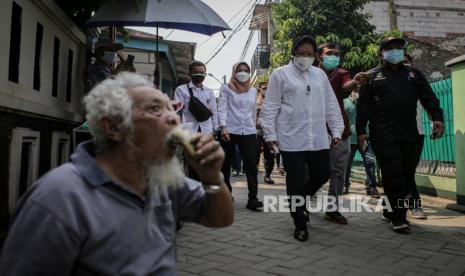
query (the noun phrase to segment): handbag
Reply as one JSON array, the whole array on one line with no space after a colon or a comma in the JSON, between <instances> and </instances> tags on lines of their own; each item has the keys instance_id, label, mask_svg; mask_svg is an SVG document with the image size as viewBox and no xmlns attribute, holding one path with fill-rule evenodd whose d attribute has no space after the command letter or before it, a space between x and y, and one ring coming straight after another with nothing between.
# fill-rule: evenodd
<instances>
[{"instance_id":1,"label":"handbag","mask_svg":"<svg viewBox=\"0 0 465 276\"><path fill-rule=\"evenodd\" d=\"M209 119L213 114L210 109L205 106L197 97L193 96L193 93L192 88L187 85L189 92L190 95L190 99L188 109L197 121L202 122L203 122Z\"/></svg>"}]
</instances>

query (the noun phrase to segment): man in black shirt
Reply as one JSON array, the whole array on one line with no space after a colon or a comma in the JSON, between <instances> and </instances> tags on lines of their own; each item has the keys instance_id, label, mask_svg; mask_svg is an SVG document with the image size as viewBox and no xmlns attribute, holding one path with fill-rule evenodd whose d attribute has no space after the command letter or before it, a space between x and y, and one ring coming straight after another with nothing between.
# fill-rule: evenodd
<instances>
[{"instance_id":1,"label":"man in black shirt","mask_svg":"<svg viewBox=\"0 0 465 276\"><path fill-rule=\"evenodd\" d=\"M425 77L420 71L412 67L403 66L405 40L390 37L381 42L379 50L384 62L379 68L372 69L368 82L361 88L357 108L357 118L356 127L359 143L362 149L368 138L366 127L369 121L370 140L381 169L385 194L387 195L392 212L384 211L382 218L391 222L392 230L399 231L408 230L404 200L411 188L411 181L407 181L415 174L416 164L416 148L420 146L418 143L419 135L416 122L417 101L419 100L433 120L433 138L440 138L443 134L443 113L438 100Z\"/></svg>"}]
</instances>

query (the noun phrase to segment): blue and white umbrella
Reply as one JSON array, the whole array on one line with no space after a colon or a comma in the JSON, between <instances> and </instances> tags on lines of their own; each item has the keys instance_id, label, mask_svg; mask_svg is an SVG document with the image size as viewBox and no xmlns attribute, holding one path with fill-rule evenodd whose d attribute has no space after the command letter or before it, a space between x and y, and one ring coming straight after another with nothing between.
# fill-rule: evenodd
<instances>
[{"instance_id":1,"label":"blue and white umbrella","mask_svg":"<svg viewBox=\"0 0 465 276\"><path fill-rule=\"evenodd\" d=\"M156 27L157 38L156 41L157 65L159 61L158 40L158 28L183 30L208 35L212 35L219 32L231 29L223 19L211 8L200 0L137 0L133 1L125 0L108 0L95 14L87 23L87 27L120 26L135 26Z\"/></svg>"}]
</instances>

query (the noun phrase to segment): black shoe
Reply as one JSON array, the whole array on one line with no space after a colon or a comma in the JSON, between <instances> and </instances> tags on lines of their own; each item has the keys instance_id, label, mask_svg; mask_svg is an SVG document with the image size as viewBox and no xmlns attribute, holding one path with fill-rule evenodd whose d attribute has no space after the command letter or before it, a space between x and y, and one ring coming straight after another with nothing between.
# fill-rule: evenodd
<instances>
[{"instance_id":1,"label":"black shoe","mask_svg":"<svg viewBox=\"0 0 465 276\"><path fill-rule=\"evenodd\" d=\"M309 237L308 231L306 226L296 226L295 230L294 231L294 238L299 241L303 242L307 240L308 240L308 235Z\"/></svg>"},{"instance_id":2,"label":"black shoe","mask_svg":"<svg viewBox=\"0 0 465 276\"><path fill-rule=\"evenodd\" d=\"M345 195L349 194L349 186L345 186L343 192L344 196Z\"/></svg>"},{"instance_id":3,"label":"black shoe","mask_svg":"<svg viewBox=\"0 0 465 276\"><path fill-rule=\"evenodd\" d=\"M347 224L348 222L346 218L339 212L337 211L333 211L335 212L326 212L325 214L325 218L330 221L337 224Z\"/></svg>"},{"instance_id":4,"label":"black shoe","mask_svg":"<svg viewBox=\"0 0 465 276\"><path fill-rule=\"evenodd\" d=\"M275 184L275 183L271 178L270 176L265 176L264 178L264 182L267 184Z\"/></svg>"},{"instance_id":5,"label":"black shoe","mask_svg":"<svg viewBox=\"0 0 465 276\"><path fill-rule=\"evenodd\" d=\"M376 187L372 187L368 189L367 190L367 195L372 197L373 198L379 199L380 198L380 194Z\"/></svg>"},{"instance_id":6,"label":"black shoe","mask_svg":"<svg viewBox=\"0 0 465 276\"><path fill-rule=\"evenodd\" d=\"M391 221L391 227L393 231L400 233L405 233L410 229L409 224L407 221Z\"/></svg>"},{"instance_id":7,"label":"black shoe","mask_svg":"<svg viewBox=\"0 0 465 276\"><path fill-rule=\"evenodd\" d=\"M247 203L246 208L252 210L256 211L259 209L257 208L261 208L263 207L263 203L257 199L249 199Z\"/></svg>"}]
</instances>

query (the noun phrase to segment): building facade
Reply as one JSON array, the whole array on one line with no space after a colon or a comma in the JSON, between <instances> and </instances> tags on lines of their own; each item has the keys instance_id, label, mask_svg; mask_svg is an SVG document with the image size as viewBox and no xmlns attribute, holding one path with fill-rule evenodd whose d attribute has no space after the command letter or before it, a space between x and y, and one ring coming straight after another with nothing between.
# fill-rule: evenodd
<instances>
[{"instance_id":1,"label":"building facade","mask_svg":"<svg viewBox=\"0 0 465 276\"><path fill-rule=\"evenodd\" d=\"M71 148L71 130L83 121L83 113L81 101L84 91L83 74L86 64L86 37L52 0L2 0L0 4L0 33L3 38L0 42L0 111L0 241L7 227L9 218L14 209L19 198L34 181L44 173L68 160Z\"/></svg>"}]
</instances>

